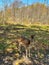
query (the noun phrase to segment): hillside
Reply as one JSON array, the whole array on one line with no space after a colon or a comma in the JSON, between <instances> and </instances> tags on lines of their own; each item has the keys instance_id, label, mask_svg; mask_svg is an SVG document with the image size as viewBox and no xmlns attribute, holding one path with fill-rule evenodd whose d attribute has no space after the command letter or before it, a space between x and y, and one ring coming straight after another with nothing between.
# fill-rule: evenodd
<instances>
[{"instance_id":1,"label":"hillside","mask_svg":"<svg viewBox=\"0 0 49 65\"><path fill-rule=\"evenodd\" d=\"M49 24L49 7L48 6L46 6L44 4L40 4L40 3L33 4L28 6L22 6L22 4L21 5L22 7L18 7L16 2L15 3L12 3L10 7L7 8L5 11L4 19L5 18L6 22L8 22L8 23L15 23L16 24L16 23L28 24L29 23L30 24L30 23L33 24L33 23L37 23L37 24ZM2 12L0 12L0 15L2 15L2 16L0 16L0 20L1 20L0 22L4 20L2 20L3 18ZM20 3L19 4L20 5ZM2 19L1 19L2 18Z\"/></svg>"},{"instance_id":2,"label":"hillside","mask_svg":"<svg viewBox=\"0 0 49 65\"><path fill-rule=\"evenodd\" d=\"M23 22L25 21L26 23L28 21L32 23L33 25L33 23L37 23L48 24L49 22L49 9L43 4L36 3L38 4L34 4L32 5L27 7L21 8L21 12L18 14L20 14L18 18L20 18L22 16L22 21L23 19L22 23ZM20 19L20 20L21 20L21 19Z\"/></svg>"}]
</instances>

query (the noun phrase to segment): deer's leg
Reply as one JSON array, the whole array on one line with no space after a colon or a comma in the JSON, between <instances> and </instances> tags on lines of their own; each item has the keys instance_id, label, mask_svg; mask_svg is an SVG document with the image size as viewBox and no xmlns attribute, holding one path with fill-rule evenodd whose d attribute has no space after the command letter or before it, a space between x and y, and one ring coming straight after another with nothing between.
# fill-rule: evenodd
<instances>
[{"instance_id":1,"label":"deer's leg","mask_svg":"<svg viewBox=\"0 0 49 65\"><path fill-rule=\"evenodd\" d=\"M19 51L21 51L21 45L19 43Z\"/></svg>"},{"instance_id":2,"label":"deer's leg","mask_svg":"<svg viewBox=\"0 0 49 65\"><path fill-rule=\"evenodd\" d=\"M29 58L30 56L30 47L29 49Z\"/></svg>"},{"instance_id":3,"label":"deer's leg","mask_svg":"<svg viewBox=\"0 0 49 65\"><path fill-rule=\"evenodd\" d=\"M28 50L26 48L26 57L27 59Z\"/></svg>"}]
</instances>

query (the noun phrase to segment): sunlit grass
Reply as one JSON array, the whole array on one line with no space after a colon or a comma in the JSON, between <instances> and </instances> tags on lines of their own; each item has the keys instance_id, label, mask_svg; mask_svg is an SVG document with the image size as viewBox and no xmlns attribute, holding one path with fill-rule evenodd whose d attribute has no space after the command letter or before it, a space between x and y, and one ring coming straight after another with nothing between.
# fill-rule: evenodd
<instances>
[{"instance_id":1,"label":"sunlit grass","mask_svg":"<svg viewBox=\"0 0 49 65\"><path fill-rule=\"evenodd\" d=\"M32 25L26 26L28 25L15 24L16 25L10 24L12 25L4 25L2 26L1 24L0 28L1 26L3 28L3 32L0 32L0 34L3 33L5 34L6 32L7 37L1 36L0 39L1 42L2 40L4 44L4 41L3 40L7 41L6 42L5 46L3 43L2 45L0 41L0 45L0 49L4 49L6 46L6 44L10 44L11 42L11 40L17 39L15 38L19 35L27 36L25 37L30 38L30 35L33 34L35 35L35 42L38 41L39 43L39 40L41 44L42 43L43 45L43 43L47 45L49 45L49 39L48 41L49 37L49 26L41 25L43 26L39 25ZM16 45L11 45L13 44L9 45L10 46L7 45L8 48L16 48ZM9 34L11 35L8 35Z\"/></svg>"}]
</instances>

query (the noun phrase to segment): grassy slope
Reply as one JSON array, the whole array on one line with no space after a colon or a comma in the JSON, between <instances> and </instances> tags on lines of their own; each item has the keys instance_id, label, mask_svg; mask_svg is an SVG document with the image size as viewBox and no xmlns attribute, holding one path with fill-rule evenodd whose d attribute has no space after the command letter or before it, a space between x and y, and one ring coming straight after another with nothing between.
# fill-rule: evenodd
<instances>
[{"instance_id":1,"label":"grassy slope","mask_svg":"<svg viewBox=\"0 0 49 65\"><path fill-rule=\"evenodd\" d=\"M0 45L0 49L3 50L4 48L11 47L15 47L15 44L14 46L10 45L12 46L7 45L9 44L13 41L12 40L16 39L17 36L22 35L28 37L29 39L31 34L35 34L35 39L34 37L35 42L39 43L40 44L38 45L43 44L49 45L49 26L39 26L35 25L27 26L18 24L16 25L0 25L0 36L1 34L0 38L0 42L1 40ZM6 34L5 35L5 33L6 33ZM4 44L3 45L3 43L4 43Z\"/></svg>"}]
</instances>

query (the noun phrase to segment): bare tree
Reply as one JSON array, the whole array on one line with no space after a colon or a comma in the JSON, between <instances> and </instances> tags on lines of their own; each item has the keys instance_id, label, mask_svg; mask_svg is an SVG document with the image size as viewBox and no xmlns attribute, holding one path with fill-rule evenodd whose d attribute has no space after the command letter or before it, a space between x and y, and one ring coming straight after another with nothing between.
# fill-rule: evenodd
<instances>
[{"instance_id":1,"label":"bare tree","mask_svg":"<svg viewBox=\"0 0 49 65\"><path fill-rule=\"evenodd\" d=\"M12 13L13 21L16 21L16 16L17 18L16 14L17 14L21 15L19 14L20 12L20 7L24 6L23 5L22 1L20 0L14 0L13 4L12 5L12 11L11 9ZM17 8L19 13L15 12L17 11Z\"/></svg>"},{"instance_id":2,"label":"bare tree","mask_svg":"<svg viewBox=\"0 0 49 65\"><path fill-rule=\"evenodd\" d=\"M8 17L7 12L9 0L2 0L3 4L3 15L2 13L3 17L3 21L4 23L3 24L7 22Z\"/></svg>"}]
</instances>

